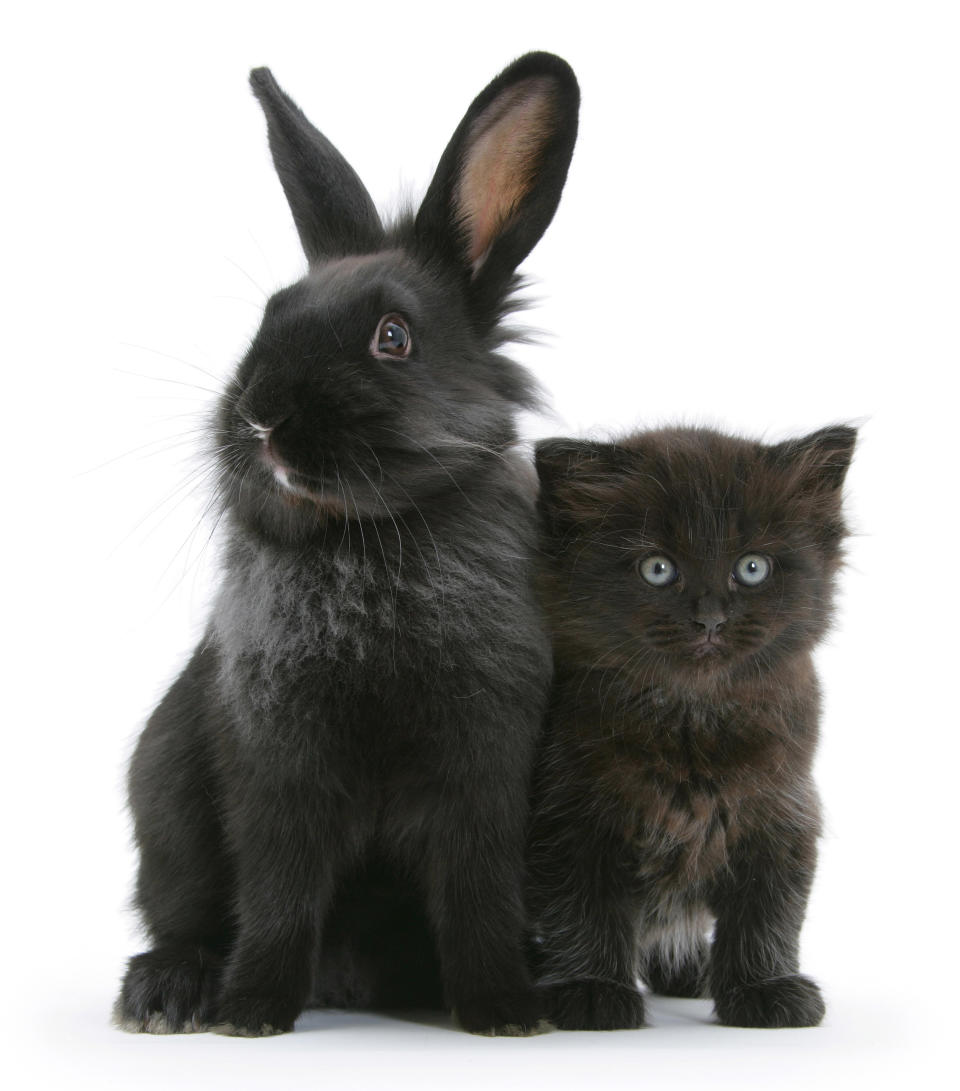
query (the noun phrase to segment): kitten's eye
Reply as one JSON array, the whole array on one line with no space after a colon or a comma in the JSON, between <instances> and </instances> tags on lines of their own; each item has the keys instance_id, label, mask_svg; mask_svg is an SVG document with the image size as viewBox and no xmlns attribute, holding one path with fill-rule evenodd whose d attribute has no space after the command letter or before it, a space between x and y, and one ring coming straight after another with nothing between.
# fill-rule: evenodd
<instances>
[{"instance_id":1,"label":"kitten's eye","mask_svg":"<svg viewBox=\"0 0 960 1091\"><path fill-rule=\"evenodd\" d=\"M381 318L371 343L371 352L376 357L404 358L408 356L412 347L412 340L409 328L405 320L399 314L390 314Z\"/></svg>"},{"instance_id":2,"label":"kitten's eye","mask_svg":"<svg viewBox=\"0 0 960 1091\"><path fill-rule=\"evenodd\" d=\"M643 560L639 566L640 574L647 583L656 587L664 587L674 582L678 575L678 569L668 558L662 555L653 555Z\"/></svg>"},{"instance_id":3,"label":"kitten's eye","mask_svg":"<svg viewBox=\"0 0 960 1091\"><path fill-rule=\"evenodd\" d=\"M772 565L768 558L759 554L746 554L735 563L733 571L734 579L739 583L745 586L756 586L766 580L770 573Z\"/></svg>"}]
</instances>

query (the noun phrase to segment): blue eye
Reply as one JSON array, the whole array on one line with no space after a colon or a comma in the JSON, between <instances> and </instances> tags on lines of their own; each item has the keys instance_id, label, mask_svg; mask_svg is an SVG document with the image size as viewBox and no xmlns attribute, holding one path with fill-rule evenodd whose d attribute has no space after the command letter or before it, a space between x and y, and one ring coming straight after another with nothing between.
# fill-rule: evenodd
<instances>
[{"instance_id":1,"label":"blue eye","mask_svg":"<svg viewBox=\"0 0 960 1091\"><path fill-rule=\"evenodd\" d=\"M735 563L733 571L734 579L742 585L751 587L759 585L769 576L772 566L768 558L760 554L746 554Z\"/></svg>"},{"instance_id":2,"label":"blue eye","mask_svg":"<svg viewBox=\"0 0 960 1091\"><path fill-rule=\"evenodd\" d=\"M674 582L678 575L678 569L670 559L662 555L653 555L643 560L639 566L640 574L647 583L655 587L664 587Z\"/></svg>"}]
</instances>

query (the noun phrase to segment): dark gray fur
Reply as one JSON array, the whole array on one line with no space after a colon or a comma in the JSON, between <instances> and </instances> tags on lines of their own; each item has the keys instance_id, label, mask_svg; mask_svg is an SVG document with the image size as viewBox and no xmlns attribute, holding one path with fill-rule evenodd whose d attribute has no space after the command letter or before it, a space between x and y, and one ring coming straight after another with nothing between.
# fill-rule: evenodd
<instances>
[{"instance_id":1,"label":"dark gray fur","mask_svg":"<svg viewBox=\"0 0 960 1091\"><path fill-rule=\"evenodd\" d=\"M513 455L515 411L537 401L528 375L496 351L508 336L501 325L517 283L514 270L550 221L559 199L576 134L578 86L566 63L547 54L530 54L511 65L474 102L454 136L418 215L385 229L358 177L262 68L251 79L267 115L274 158L311 264L305 277L269 300L261 329L218 406L214 442L226 536L223 578L205 638L148 723L133 758L129 786L140 862L136 899L154 946L131 961L116 1011L120 1026L152 1032L207 1028L249 1036L289 1030L306 1003L348 1007L450 1006L469 1031L511 1033L531 1030L539 1015L521 957L523 855L531 764L550 679L550 650L530 584L535 528L533 472ZM491 125L525 126L511 146L523 149L509 199L490 219L463 202L489 185L460 186L462 172L504 165L474 151ZM391 315L411 339L400 353L383 339Z\"/></svg>"}]
</instances>

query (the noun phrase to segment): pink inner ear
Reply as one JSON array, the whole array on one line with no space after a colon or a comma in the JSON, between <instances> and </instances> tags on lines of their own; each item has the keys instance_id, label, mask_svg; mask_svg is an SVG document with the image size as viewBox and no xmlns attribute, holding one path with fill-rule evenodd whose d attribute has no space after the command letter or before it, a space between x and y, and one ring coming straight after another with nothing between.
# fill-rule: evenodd
<instances>
[{"instance_id":1,"label":"pink inner ear","mask_svg":"<svg viewBox=\"0 0 960 1091\"><path fill-rule=\"evenodd\" d=\"M455 198L456 207L467 232L469 260L475 272L480 267L490 248L530 189L543 145L552 134L555 114L551 79L544 77L532 77L505 91L474 122Z\"/></svg>"}]
</instances>

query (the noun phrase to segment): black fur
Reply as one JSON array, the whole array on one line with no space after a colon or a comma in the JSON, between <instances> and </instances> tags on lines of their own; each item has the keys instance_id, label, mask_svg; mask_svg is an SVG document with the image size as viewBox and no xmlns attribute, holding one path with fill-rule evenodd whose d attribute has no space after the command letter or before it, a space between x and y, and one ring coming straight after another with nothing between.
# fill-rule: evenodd
<instances>
[{"instance_id":1,"label":"black fur","mask_svg":"<svg viewBox=\"0 0 960 1091\"><path fill-rule=\"evenodd\" d=\"M521 959L523 855L531 764L549 685L551 655L530 579L535 532L533 473L512 456L515 411L537 401L529 376L496 350L508 338L499 321L513 307L514 270L550 221L559 200L575 138L579 92L571 70L558 57L532 53L509 67L473 103L444 155L419 215L384 228L359 178L262 68L250 77L267 116L271 149L311 267L305 277L269 300L261 329L216 412L214 443L226 536L223 579L205 638L149 721L132 760L129 791L140 861L136 900L154 947L130 962L116 1018L124 1028L159 1032L208 1027L246 1036L288 1031L305 1005L381 1007L451 1005L466 1030L489 1033L528 1032L539 1015ZM380 336L387 315L409 330L406 355Z\"/></svg>"},{"instance_id":2,"label":"black fur","mask_svg":"<svg viewBox=\"0 0 960 1091\"><path fill-rule=\"evenodd\" d=\"M638 976L659 993L682 996L712 995L720 1022L746 1026L804 1026L819 1023L824 1010L818 987L798 972L799 935L815 864L820 812L810 770L818 732L819 696L810 654L829 624L844 527L840 493L856 436L853 429L838 427L772 447L707 431L680 429L638 434L613 445L557 440L538 445L544 537L541 587L554 635L556 677L540 769L530 857L530 907L538 931L537 970L552 1020L563 1029L610 1029L642 1026L644 1011ZM673 580L658 586L642 577L649 561L676 569ZM739 562L750 562L769 573L752 586Z\"/></svg>"}]
</instances>

